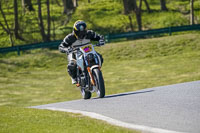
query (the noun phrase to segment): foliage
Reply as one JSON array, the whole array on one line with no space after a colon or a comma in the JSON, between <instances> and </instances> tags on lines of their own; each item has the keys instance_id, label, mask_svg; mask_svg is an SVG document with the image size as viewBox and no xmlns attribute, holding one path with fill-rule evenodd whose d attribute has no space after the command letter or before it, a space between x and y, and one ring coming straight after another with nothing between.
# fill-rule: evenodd
<instances>
[{"instance_id":1,"label":"foliage","mask_svg":"<svg viewBox=\"0 0 200 133\"><path fill-rule=\"evenodd\" d=\"M63 12L62 2L60 6L55 1L51 1L50 6L51 16L52 20L51 25L51 40L62 40L66 35L72 31L72 27L74 22L79 19L82 19L86 21L88 25L88 29L91 29L99 33L104 34L113 33L126 32L131 30L129 22L128 16L123 14L123 2L120 0L93 0L89 4L87 0L79 0L79 5L75 11L72 15L66 16ZM188 0L167 0L167 6L170 11L160 12L160 2L157 0L148 0L152 13L147 13L145 5L143 2L142 11L142 24L143 30L153 29L158 28L162 28L172 26L189 25L189 11L190 9ZM15 45L28 44L32 43L41 42L42 40L39 30L37 14L37 5L36 1L32 1L34 10L36 11L23 13L23 10L20 2L18 2L19 17L20 25L20 33L26 41L22 41L14 39ZM9 23L9 26L13 29L14 25L13 20L14 20L13 9L13 5L12 1L2 0L2 4L4 12L6 13L6 17ZM0 27L0 47L11 46L9 36L3 31L2 27ZM194 1L195 15L195 23L198 24L200 20L200 7L198 1ZM47 26L47 16L46 9L45 0L42 0L42 12L44 21L45 29ZM133 27L136 32L137 30L137 25L135 15L131 14L133 23ZM0 21L3 22L2 16L0 13Z\"/></svg>"}]
</instances>

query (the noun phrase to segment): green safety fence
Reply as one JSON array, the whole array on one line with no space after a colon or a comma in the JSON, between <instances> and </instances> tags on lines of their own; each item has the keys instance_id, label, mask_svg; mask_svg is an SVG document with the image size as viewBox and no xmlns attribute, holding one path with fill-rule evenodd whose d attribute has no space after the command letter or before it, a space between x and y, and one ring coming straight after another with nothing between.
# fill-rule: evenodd
<instances>
[{"instance_id":1,"label":"green safety fence","mask_svg":"<svg viewBox=\"0 0 200 133\"><path fill-rule=\"evenodd\" d=\"M195 30L200 30L200 26L199 24L197 25L190 25L182 26L172 27L157 29L149 30L134 32L130 32L115 34L109 34L105 36L107 41L109 42L115 39L124 38L141 38L146 36L157 35L166 33L170 35L174 32L188 31Z\"/></svg>"},{"instance_id":2,"label":"green safety fence","mask_svg":"<svg viewBox=\"0 0 200 133\"><path fill-rule=\"evenodd\" d=\"M53 48L58 47L58 46L61 42L60 40L58 41L45 42L33 44L22 45L10 47L0 48L0 53L4 53L13 52L17 51L18 55L20 55L20 51L31 50L31 49L46 48Z\"/></svg>"},{"instance_id":3,"label":"green safety fence","mask_svg":"<svg viewBox=\"0 0 200 133\"><path fill-rule=\"evenodd\" d=\"M172 27L157 29L149 30L134 32L128 32L124 33L112 34L105 35L106 41L109 42L113 40L125 38L129 38L133 39L136 38L140 38L148 36L163 34L167 33L167 34L171 35L174 32L188 31L195 30L200 30L200 24L196 25L190 25L182 26ZM17 51L18 55L20 55L20 51L31 50L31 49L46 48L53 48L58 47L62 40L58 40L58 41L45 42L34 44L21 45L17 46L10 47L0 48L0 53L4 53L13 52Z\"/></svg>"}]
</instances>

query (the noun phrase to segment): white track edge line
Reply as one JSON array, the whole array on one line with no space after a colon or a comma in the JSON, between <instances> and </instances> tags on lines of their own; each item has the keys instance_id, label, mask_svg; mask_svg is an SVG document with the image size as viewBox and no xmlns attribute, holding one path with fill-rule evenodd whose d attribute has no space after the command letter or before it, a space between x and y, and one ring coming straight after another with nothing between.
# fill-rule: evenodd
<instances>
[{"instance_id":1,"label":"white track edge line","mask_svg":"<svg viewBox=\"0 0 200 133\"><path fill-rule=\"evenodd\" d=\"M150 133L148 132L155 133L184 133L182 132L173 131L169 130L163 129L151 127L140 125L132 124L124 122L117 120L114 119L106 116L91 112L83 111L79 110L67 109L56 108L50 107L46 107L48 108L44 108L44 109L56 111L68 112L72 113L81 114L85 116L89 116L88 117L96 119L105 121L110 124L126 128L137 130L147 133L146 132Z\"/></svg>"}]
</instances>

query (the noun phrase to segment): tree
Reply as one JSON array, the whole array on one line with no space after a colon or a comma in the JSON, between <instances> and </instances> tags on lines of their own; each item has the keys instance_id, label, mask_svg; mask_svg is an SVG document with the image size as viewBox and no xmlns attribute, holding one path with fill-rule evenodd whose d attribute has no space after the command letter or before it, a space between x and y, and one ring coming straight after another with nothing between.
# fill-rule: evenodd
<instances>
[{"instance_id":1,"label":"tree","mask_svg":"<svg viewBox=\"0 0 200 133\"><path fill-rule=\"evenodd\" d=\"M50 11L50 7L49 0L46 1L47 9L47 32L48 30L47 35L47 41L50 41L50 36L51 38L50 34L51 36L50 32L51 28L51 22Z\"/></svg>"},{"instance_id":2,"label":"tree","mask_svg":"<svg viewBox=\"0 0 200 133\"><path fill-rule=\"evenodd\" d=\"M143 0L145 3L148 13L152 12L151 11L150 7L147 1L148 0Z\"/></svg>"},{"instance_id":3,"label":"tree","mask_svg":"<svg viewBox=\"0 0 200 133\"><path fill-rule=\"evenodd\" d=\"M32 1L30 0L22 0L22 5L24 12L24 14L26 10L30 11L34 11L34 9L32 5Z\"/></svg>"},{"instance_id":4,"label":"tree","mask_svg":"<svg viewBox=\"0 0 200 133\"><path fill-rule=\"evenodd\" d=\"M74 7L78 7L78 0L73 0L74 5L73 3Z\"/></svg>"},{"instance_id":5,"label":"tree","mask_svg":"<svg viewBox=\"0 0 200 133\"><path fill-rule=\"evenodd\" d=\"M74 8L73 1L71 0L63 0L63 3L64 9L63 13L69 15L67 14L71 14L70 13Z\"/></svg>"},{"instance_id":6,"label":"tree","mask_svg":"<svg viewBox=\"0 0 200 133\"><path fill-rule=\"evenodd\" d=\"M124 10L124 14L126 14L126 15L130 13L133 9L132 10L133 5L133 1L129 0L123 0ZM131 3L130 4L130 2L131 2Z\"/></svg>"},{"instance_id":7,"label":"tree","mask_svg":"<svg viewBox=\"0 0 200 133\"><path fill-rule=\"evenodd\" d=\"M12 36L13 36L11 30L9 26L4 12L1 5L1 0L0 3L0 11L3 17L6 27L0 22L0 24L4 30L9 36L12 48L14 46L14 42Z\"/></svg>"},{"instance_id":8,"label":"tree","mask_svg":"<svg viewBox=\"0 0 200 133\"><path fill-rule=\"evenodd\" d=\"M139 9L136 2L136 0L132 0L134 1L134 7L135 5L134 10L134 11L136 15L137 22L138 26L138 30L141 31L142 29L142 23L141 14L141 10L142 0L139 1Z\"/></svg>"},{"instance_id":9,"label":"tree","mask_svg":"<svg viewBox=\"0 0 200 133\"><path fill-rule=\"evenodd\" d=\"M61 5L58 0L55 0L55 2L56 2L58 6L62 6Z\"/></svg>"},{"instance_id":10,"label":"tree","mask_svg":"<svg viewBox=\"0 0 200 133\"><path fill-rule=\"evenodd\" d=\"M123 0L124 8L124 13L127 15L131 13L133 10L134 12L135 13L138 26L138 30L141 31L142 29L142 25L141 12L142 0L139 0L139 6L138 8L136 0ZM132 22L130 16L129 15L130 25L133 25L131 24Z\"/></svg>"},{"instance_id":11,"label":"tree","mask_svg":"<svg viewBox=\"0 0 200 133\"><path fill-rule=\"evenodd\" d=\"M167 7L166 6L166 1L164 0L160 0L160 4L162 12L163 11L168 11Z\"/></svg>"},{"instance_id":12,"label":"tree","mask_svg":"<svg viewBox=\"0 0 200 133\"><path fill-rule=\"evenodd\" d=\"M14 30L15 38L17 39L24 40L19 34L18 32L19 30L18 15L18 7L17 0L14 0Z\"/></svg>"},{"instance_id":13,"label":"tree","mask_svg":"<svg viewBox=\"0 0 200 133\"><path fill-rule=\"evenodd\" d=\"M194 4L193 6L194 0L190 0L190 25L194 25Z\"/></svg>"},{"instance_id":14,"label":"tree","mask_svg":"<svg viewBox=\"0 0 200 133\"><path fill-rule=\"evenodd\" d=\"M50 22L48 22L48 35L45 34L45 30L42 17L41 4L41 0L37 0L38 8L38 15L39 25L40 31L43 41L50 41ZM47 13L49 9L48 3L49 5L49 0L47 0ZM50 20L49 16L50 17L49 15L47 21L51 21Z\"/></svg>"}]
</instances>

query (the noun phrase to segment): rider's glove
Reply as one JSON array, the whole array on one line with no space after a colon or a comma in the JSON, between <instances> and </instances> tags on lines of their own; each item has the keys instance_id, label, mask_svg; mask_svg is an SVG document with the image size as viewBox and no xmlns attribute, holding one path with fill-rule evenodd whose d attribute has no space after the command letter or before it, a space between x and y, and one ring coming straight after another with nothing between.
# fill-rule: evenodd
<instances>
[{"instance_id":1,"label":"rider's glove","mask_svg":"<svg viewBox=\"0 0 200 133\"><path fill-rule=\"evenodd\" d=\"M64 49L60 49L59 48L60 52L65 53L65 50Z\"/></svg>"},{"instance_id":2,"label":"rider's glove","mask_svg":"<svg viewBox=\"0 0 200 133\"><path fill-rule=\"evenodd\" d=\"M64 52L68 54L72 52L73 50L71 47L70 48L66 48L62 49Z\"/></svg>"},{"instance_id":3,"label":"rider's glove","mask_svg":"<svg viewBox=\"0 0 200 133\"><path fill-rule=\"evenodd\" d=\"M98 42L97 46L101 46L105 44L105 42L104 38L102 38L99 40L99 44Z\"/></svg>"}]
</instances>

